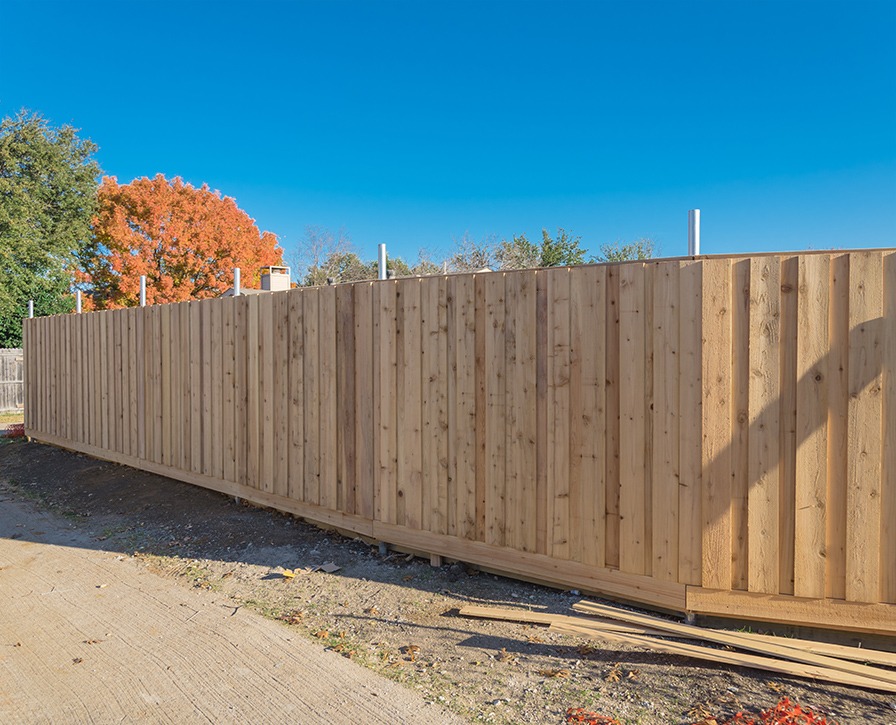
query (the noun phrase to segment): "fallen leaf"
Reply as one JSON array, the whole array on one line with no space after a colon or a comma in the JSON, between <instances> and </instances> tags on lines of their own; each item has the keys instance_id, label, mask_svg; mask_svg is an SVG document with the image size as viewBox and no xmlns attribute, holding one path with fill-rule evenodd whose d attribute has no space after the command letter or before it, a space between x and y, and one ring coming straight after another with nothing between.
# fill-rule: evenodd
<instances>
[{"instance_id":1,"label":"fallen leaf","mask_svg":"<svg viewBox=\"0 0 896 725\"><path fill-rule=\"evenodd\" d=\"M83 658L77 657L79 658L75 658L72 660L74 664L78 664L83 662Z\"/></svg>"},{"instance_id":2,"label":"fallen leaf","mask_svg":"<svg viewBox=\"0 0 896 725\"><path fill-rule=\"evenodd\" d=\"M543 643L544 641L543 639L536 635L528 635L526 639L527 639L527 642L532 643Z\"/></svg>"},{"instance_id":3,"label":"fallen leaf","mask_svg":"<svg viewBox=\"0 0 896 725\"><path fill-rule=\"evenodd\" d=\"M634 681L638 681L640 674L639 670L632 670L627 673L627 678Z\"/></svg>"},{"instance_id":4,"label":"fallen leaf","mask_svg":"<svg viewBox=\"0 0 896 725\"><path fill-rule=\"evenodd\" d=\"M296 574L293 570L289 569L284 569L281 573L281 577L289 579L294 578Z\"/></svg>"},{"instance_id":5,"label":"fallen leaf","mask_svg":"<svg viewBox=\"0 0 896 725\"><path fill-rule=\"evenodd\" d=\"M414 577L411 575L407 575L403 577L403 581L408 582L412 580L413 580Z\"/></svg>"},{"instance_id":6,"label":"fallen leaf","mask_svg":"<svg viewBox=\"0 0 896 725\"><path fill-rule=\"evenodd\" d=\"M773 681L770 681L767 683L769 688L778 693L782 692L785 688L781 684Z\"/></svg>"},{"instance_id":7,"label":"fallen leaf","mask_svg":"<svg viewBox=\"0 0 896 725\"><path fill-rule=\"evenodd\" d=\"M621 678L622 673L621 672L620 663L615 663L604 679L608 682L619 682Z\"/></svg>"},{"instance_id":8,"label":"fallen leaf","mask_svg":"<svg viewBox=\"0 0 896 725\"><path fill-rule=\"evenodd\" d=\"M419 646L411 644L401 648L402 652L409 655L411 663L416 661L416 653L419 652L420 648Z\"/></svg>"},{"instance_id":9,"label":"fallen leaf","mask_svg":"<svg viewBox=\"0 0 896 725\"><path fill-rule=\"evenodd\" d=\"M379 610L374 606L365 609L364 612L367 614L373 615L377 615L379 614Z\"/></svg>"},{"instance_id":10,"label":"fallen leaf","mask_svg":"<svg viewBox=\"0 0 896 725\"><path fill-rule=\"evenodd\" d=\"M537 672L543 676L553 678L568 678L571 674L569 670L565 669L542 669Z\"/></svg>"},{"instance_id":11,"label":"fallen leaf","mask_svg":"<svg viewBox=\"0 0 896 725\"><path fill-rule=\"evenodd\" d=\"M512 654L507 652L506 648L501 648L500 652L497 656L497 660L501 662L512 662L516 660L516 657Z\"/></svg>"},{"instance_id":12,"label":"fallen leaf","mask_svg":"<svg viewBox=\"0 0 896 725\"><path fill-rule=\"evenodd\" d=\"M321 630L319 631L314 633L314 636L321 639L328 638L329 634L328 630Z\"/></svg>"}]
</instances>

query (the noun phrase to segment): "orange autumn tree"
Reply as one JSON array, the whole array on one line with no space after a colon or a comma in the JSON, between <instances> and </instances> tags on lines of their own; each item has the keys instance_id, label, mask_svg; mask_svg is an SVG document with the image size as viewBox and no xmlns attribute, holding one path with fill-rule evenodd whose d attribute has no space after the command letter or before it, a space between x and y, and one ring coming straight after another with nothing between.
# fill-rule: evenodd
<instances>
[{"instance_id":1,"label":"orange autumn tree","mask_svg":"<svg viewBox=\"0 0 896 725\"><path fill-rule=\"evenodd\" d=\"M93 224L94 237L91 246L82 257L83 281L89 287L96 308L110 310L139 304L139 277L147 276L147 305L215 297L232 287L232 269L239 266L244 286L257 285L262 267L282 264L283 251L277 244L277 237L269 232L260 233L255 221L237 206L235 200L207 187L196 188L176 177L169 181L161 173L152 179L144 177L120 186L115 177L104 177L98 196L98 211Z\"/></svg>"}]
</instances>

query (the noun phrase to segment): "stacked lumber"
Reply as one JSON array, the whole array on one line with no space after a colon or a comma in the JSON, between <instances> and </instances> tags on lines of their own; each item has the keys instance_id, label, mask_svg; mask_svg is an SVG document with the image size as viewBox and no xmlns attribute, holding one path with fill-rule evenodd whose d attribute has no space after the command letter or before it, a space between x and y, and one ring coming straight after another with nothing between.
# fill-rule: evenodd
<instances>
[{"instance_id":1,"label":"stacked lumber","mask_svg":"<svg viewBox=\"0 0 896 725\"><path fill-rule=\"evenodd\" d=\"M573 609L586 617L480 606L467 606L460 610L460 615L548 625L550 630L614 643L640 646L659 652L690 657L715 663L746 667L816 680L887 692L896 693L896 672L875 665L896 667L896 654L884 651L749 633L706 628L681 623L588 601L582 601L573 605ZM721 645L723 649L707 645Z\"/></svg>"}]
</instances>

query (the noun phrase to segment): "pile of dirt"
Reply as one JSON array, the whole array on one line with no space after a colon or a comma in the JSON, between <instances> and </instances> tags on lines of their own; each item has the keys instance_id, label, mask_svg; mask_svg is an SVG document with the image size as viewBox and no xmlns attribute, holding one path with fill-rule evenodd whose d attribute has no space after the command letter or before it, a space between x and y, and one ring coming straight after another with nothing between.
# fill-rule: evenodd
<instances>
[{"instance_id":1,"label":"pile of dirt","mask_svg":"<svg viewBox=\"0 0 896 725\"><path fill-rule=\"evenodd\" d=\"M561 614L580 598L579 592L562 592L488 574L459 562L434 567L427 561L328 532L284 514L236 503L232 498L172 480L35 443L10 441L0 444L0 483L10 495L30 499L66 518L69 525L90 532L96 547L134 557L156 572L191 587L228 596L234 607L253 609L304 636L418 692L470 720L499 723L563 723L570 708L600 713L624 723L696 723L711 715L720 722L744 710L756 712L774 707L784 696L840 723L896 723L895 698L884 694L692 660L625 645L602 646L584 638L552 632L539 625L462 618L458 609L471 604L522 607Z\"/></svg>"}]
</instances>

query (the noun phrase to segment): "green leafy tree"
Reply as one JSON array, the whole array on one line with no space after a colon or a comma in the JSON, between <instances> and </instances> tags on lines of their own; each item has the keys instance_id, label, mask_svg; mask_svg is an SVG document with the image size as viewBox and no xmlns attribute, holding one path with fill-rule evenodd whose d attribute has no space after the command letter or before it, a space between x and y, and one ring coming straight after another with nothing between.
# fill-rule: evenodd
<instances>
[{"instance_id":1,"label":"green leafy tree","mask_svg":"<svg viewBox=\"0 0 896 725\"><path fill-rule=\"evenodd\" d=\"M601 254L593 259L598 262L615 262L650 259L656 256L656 247L654 241L649 238L642 238L629 243L619 242L602 244L600 248Z\"/></svg>"},{"instance_id":2,"label":"green leafy tree","mask_svg":"<svg viewBox=\"0 0 896 725\"><path fill-rule=\"evenodd\" d=\"M525 234L513 237L511 241L502 241L494 254L501 268L506 270L579 265L585 263L585 251L581 247L581 237L574 237L561 228L557 233L556 237L552 237L546 229L542 229L542 240L540 245L528 240Z\"/></svg>"},{"instance_id":3,"label":"green leafy tree","mask_svg":"<svg viewBox=\"0 0 896 725\"><path fill-rule=\"evenodd\" d=\"M528 240L525 234L514 236L511 241L503 240L498 247L495 256L502 270L515 270L541 267L542 253L541 248L536 244Z\"/></svg>"},{"instance_id":4,"label":"green leafy tree","mask_svg":"<svg viewBox=\"0 0 896 725\"><path fill-rule=\"evenodd\" d=\"M93 156L97 148L90 140L80 139L72 126L53 128L42 116L22 111L13 118L4 118L0 124L0 347L15 347L21 345L21 321L27 314L27 301L34 299L36 316L70 312L74 305L71 293L80 254L89 242L91 221L96 209L98 180L101 171Z\"/></svg>"}]
</instances>

